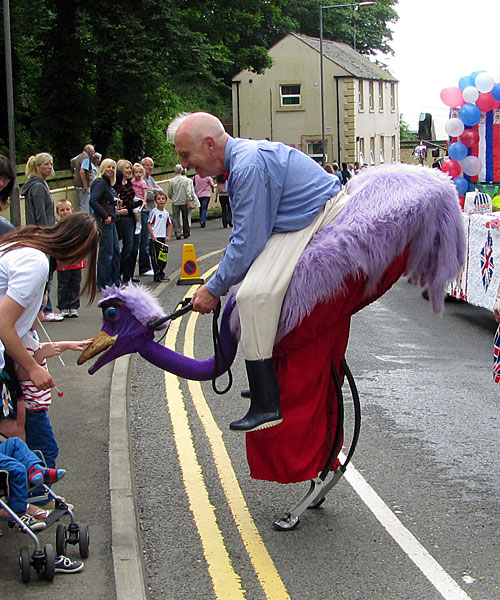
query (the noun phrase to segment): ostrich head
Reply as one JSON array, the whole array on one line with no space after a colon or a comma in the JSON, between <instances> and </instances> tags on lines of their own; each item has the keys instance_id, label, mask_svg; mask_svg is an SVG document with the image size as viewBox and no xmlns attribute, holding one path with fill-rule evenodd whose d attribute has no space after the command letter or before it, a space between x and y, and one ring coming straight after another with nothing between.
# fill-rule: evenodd
<instances>
[{"instance_id":1,"label":"ostrich head","mask_svg":"<svg viewBox=\"0 0 500 600\"><path fill-rule=\"evenodd\" d=\"M130 284L120 288L113 286L104 289L101 299L98 304L102 308L103 324L93 343L84 350L77 361L77 365L82 365L91 358L100 355L96 362L89 369L89 374L93 374L106 364L123 355L138 352L145 343L153 339L155 333L147 326L150 321L164 316L164 311L149 290L143 286ZM170 325L168 321L159 328L166 328Z\"/></svg>"}]
</instances>

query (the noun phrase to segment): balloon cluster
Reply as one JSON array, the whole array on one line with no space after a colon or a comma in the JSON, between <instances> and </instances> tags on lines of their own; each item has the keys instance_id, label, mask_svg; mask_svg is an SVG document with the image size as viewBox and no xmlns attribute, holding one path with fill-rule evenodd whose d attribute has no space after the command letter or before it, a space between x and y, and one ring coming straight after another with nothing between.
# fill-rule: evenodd
<instances>
[{"instance_id":1,"label":"balloon cluster","mask_svg":"<svg viewBox=\"0 0 500 600\"><path fill-rule=\"evenodd\" d=\"M500 83L495 83L494 78L485 71L476 71L468 75L460 78L458 87L443 88L440 95L442 102L451 108L458 109L458 117L451 117L445 125L445 129L449 136L459 140L451 143L448 150L449 159L443 162L442 170L450 175L456 185L459 195L463 196L468 190L468 180L462 175L475 176L481 172L481 160L475 156L469 156L469 149L479 144L479 135L475 129L468 129L479 123L482 112L487 112L500 107Z\"/></svg>"}]
</instances>

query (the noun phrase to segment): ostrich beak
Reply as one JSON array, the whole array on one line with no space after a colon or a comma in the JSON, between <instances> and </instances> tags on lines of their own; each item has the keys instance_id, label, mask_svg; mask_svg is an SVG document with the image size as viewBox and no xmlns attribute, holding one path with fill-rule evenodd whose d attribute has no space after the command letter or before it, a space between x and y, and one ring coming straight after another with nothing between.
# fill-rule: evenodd
<instances>
[{"instance_id":1,"label":"ostrich beak","mask_svg":"<svg viewBox=\"0 0 500 600\"><path fill-rule=\"evenodd\" d=\"M110 335L101 330L97 335L92 343L82 352L77 361L77 365L82 365L91 358L103 352L113 346L118 338L118 334L114 336L110 336Z\"/></svg>"}]
</instances>

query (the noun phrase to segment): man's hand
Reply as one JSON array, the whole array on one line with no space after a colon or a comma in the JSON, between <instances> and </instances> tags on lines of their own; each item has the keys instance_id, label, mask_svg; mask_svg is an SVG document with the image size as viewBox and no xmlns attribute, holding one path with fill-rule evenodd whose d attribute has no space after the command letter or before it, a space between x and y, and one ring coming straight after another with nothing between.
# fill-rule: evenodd
<instances>
[{"instance_id":1,"label":"man's hand","mask_svg":"<svg viewBox=\"0 0 500 600\"><path fill-rule=\"evenodd\" d=\"M192 302L193 304L193 310L202 314L206 314L211 312L216 306L219 300L219 297L213 295L208 289L206 285L203 285L194 293Z\"/></svg>"}]
</instances>

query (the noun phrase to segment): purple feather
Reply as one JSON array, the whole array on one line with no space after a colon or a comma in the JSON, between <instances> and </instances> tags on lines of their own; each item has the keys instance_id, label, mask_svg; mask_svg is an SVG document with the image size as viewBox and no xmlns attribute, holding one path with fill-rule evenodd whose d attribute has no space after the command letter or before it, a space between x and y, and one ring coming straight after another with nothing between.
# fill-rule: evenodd
<instances>
[{"instance_id":1,"label":"purple feather","mask_svg":"<svg viewBox=\"0 0 500 600\"><path fill-rule=\"evenodd\" d=\"M165 316L164 310L148 288L142 285L136 285L130 283L119 288L115 286L106 287L102 292L101 298L98 303L99 307L106 299L115 298L122 301L141 324L146 326L148 322L154 319ZM166 322L163 328L167 327L169 322Z\"/></svg>"},{"instance_id":2,"label":"purple feather","mask_svg":"<svg viewBox=\"0 0 500 600\"><path fill-rule=\"evenodd\" d=\"M397 164L368 169L352 179L346 188L350 198L346 206L337 219L314 236L298 262L283 304L277 336L277 342L294 328L319 302L332 298L340 291L346 278L350 276L367 277L367 293L373 288L387 267L409 244L410 248L407 264L407 275L428 289L434 311L442 311L446 286L457 277L464 262L465 250L465 237L456 188L447 175L435 169L411 165Z\"/></svg>"}]
</instances>

